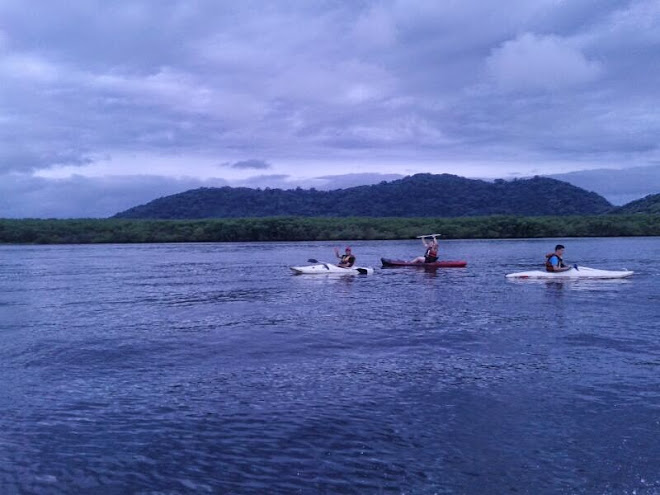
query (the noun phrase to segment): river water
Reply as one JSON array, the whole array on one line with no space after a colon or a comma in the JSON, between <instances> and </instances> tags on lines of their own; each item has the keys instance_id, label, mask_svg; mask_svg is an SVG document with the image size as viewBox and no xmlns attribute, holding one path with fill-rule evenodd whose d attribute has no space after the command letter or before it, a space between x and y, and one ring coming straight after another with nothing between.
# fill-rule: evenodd
<instances>
[{"instance_id":1,"label":"river water","mask_svg":"<svg viewBox=\"0 0 660 495\"><path fill-rule=\"evenodd\" d=\"M298 243L0 246L0 493L164 493L308 494L555 493L660 494L660 241L656 238L441 241L441 259L467 259L468 267L428 271L412 268L380 269L379 257L412 258L424 250L419 241L356 242L351 245L360 265L377 268L371 276L294 275L287 266L306 264L307 258L333 260L333 244L321 242ZM565 260L601 269L632 269L636 275L624 280L556 282L506 280L504 274L537 268L558 241L566 245Z\"/></svg>"}]
</instances>

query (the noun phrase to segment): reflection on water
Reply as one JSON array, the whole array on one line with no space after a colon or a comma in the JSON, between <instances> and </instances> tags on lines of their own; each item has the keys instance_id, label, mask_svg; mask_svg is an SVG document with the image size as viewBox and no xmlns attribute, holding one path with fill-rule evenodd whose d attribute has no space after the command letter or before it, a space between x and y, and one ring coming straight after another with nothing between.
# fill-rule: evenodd
<instances>
[{"instance_id":1,"label":"reflection on water","mask_svg":"<svg viewBox=\"0 0 660 495\"><path fill-rule=\"evenodd\" d=\"M537 284L542 285L550 289L577 291L585 291L606 292L619 289L623 286L633 284L635 280L627 279L580 279L572 280L568 279L564 280L532 279L507 279L508 283L515 284Z\"/></svg>"}]
</instances>

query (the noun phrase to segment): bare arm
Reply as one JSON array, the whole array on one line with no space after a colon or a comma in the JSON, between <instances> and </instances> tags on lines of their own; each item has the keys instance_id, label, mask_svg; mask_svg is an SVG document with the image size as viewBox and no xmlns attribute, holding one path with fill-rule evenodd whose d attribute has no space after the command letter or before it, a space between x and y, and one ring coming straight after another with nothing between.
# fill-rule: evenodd
<instances>
[{"instance_id":1,"label":"bare arm","mask_svg":"<svg viewBox=\"0 0 660 495\"><path fill-rule=\"evenodd\" d=\"M554 258L556 260L556 264L553 263L553 271L556 272L562 272L570 270L573 266L561 266L559 259L555 254L550 260L552 264Z\"/></svg>"}]
</instances>

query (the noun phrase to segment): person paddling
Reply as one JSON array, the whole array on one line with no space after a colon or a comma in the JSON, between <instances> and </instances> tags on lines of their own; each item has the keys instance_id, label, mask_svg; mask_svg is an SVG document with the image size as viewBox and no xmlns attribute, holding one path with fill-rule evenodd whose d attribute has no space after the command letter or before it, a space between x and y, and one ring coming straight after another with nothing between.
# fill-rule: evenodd
<instances>
[{"instance_id":1,"label":"person paddling","mask_svg":"<svg viewBox=\"0 0 660 495\"><path fill-rule=\"evenodd\" d=\"M435 235L431 236L421 237L422 242L425 246L427 248L424 256L417 257L410 262L413 263L432 263L438 261L438 243ZM432 238L428 243L426 240L426 238Z\"/></svg>"},{"instance_id":2,"label":"person paddling","mask_svg":"<svg viewBox=\"0 0 660 495\"><path fill-rule=\"evenodd\" d=\"M340 256L338 248L334 249L336 257L340 259L340 262L336 265L339 267L346 268L351 267L354 265L356 258L353 254L350 247L346 247L345 254L341 255Z\"/></svg>"},{"instance_id":3,"label":"person paddling","mask_svg":"<svg viewBox=\"0 0 660 495\"><path fill-rule=\"evenodd\" d=\"M565 265L563 259L563 255L565 248L563 245L559 244L555 246L555 251L546 255L546 260L545 264L547 272L560 272L567 271L574 267L577 269L577 266L575 264L573 267Z\"/></svg>"}]
</instances>

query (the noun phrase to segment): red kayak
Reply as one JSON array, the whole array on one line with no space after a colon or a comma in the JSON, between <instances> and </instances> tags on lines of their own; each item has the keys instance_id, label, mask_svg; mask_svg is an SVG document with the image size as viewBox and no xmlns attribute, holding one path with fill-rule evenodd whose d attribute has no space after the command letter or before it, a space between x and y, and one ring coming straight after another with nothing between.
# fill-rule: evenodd
<instances>
[{"instance_id":1,"label":"red kayak","mask_svg":"<svg viewBox=\"0 0 660 495\"><path fill-rule=\"evenodd\" d=\"M409 261L381 258L382 266L385 267L413 267L436 268L466 267L467 263L466 261L445 261L439 260L435 262L425 263L427 262L409 262Z\"/></svg>"}]
</instances>

